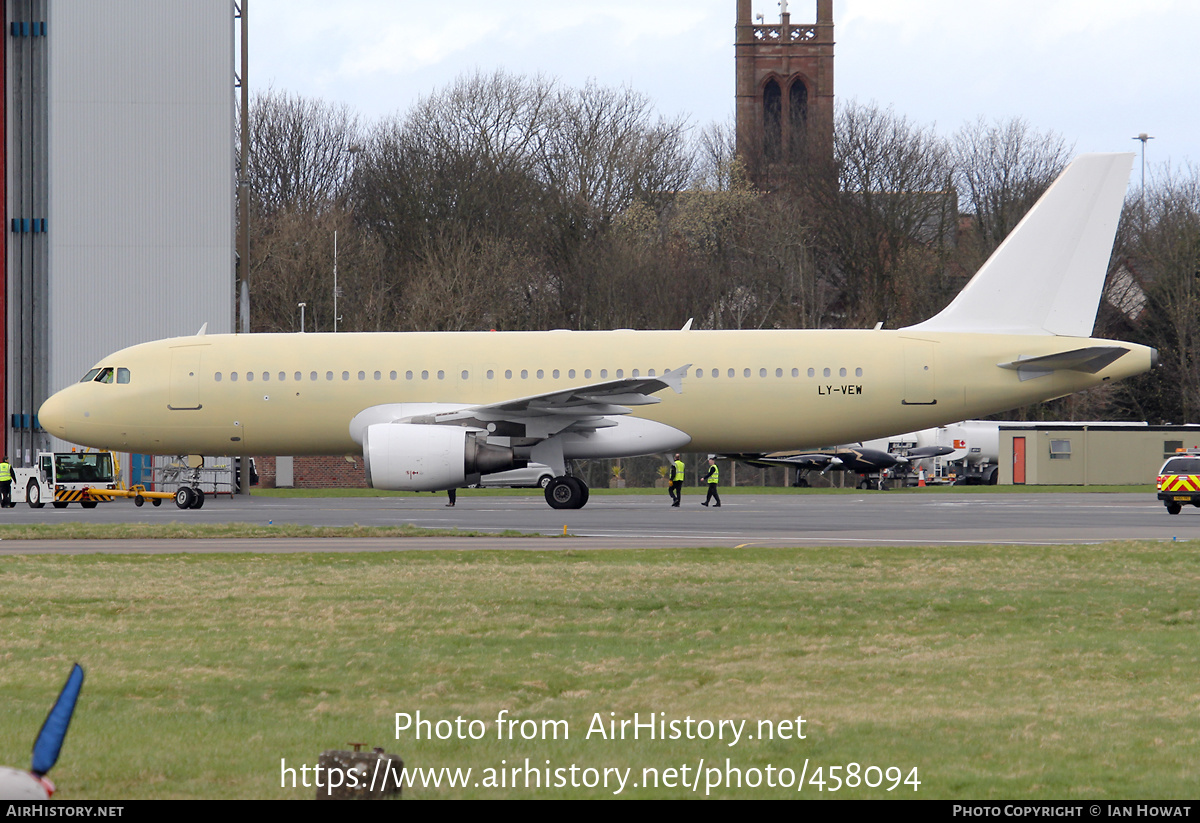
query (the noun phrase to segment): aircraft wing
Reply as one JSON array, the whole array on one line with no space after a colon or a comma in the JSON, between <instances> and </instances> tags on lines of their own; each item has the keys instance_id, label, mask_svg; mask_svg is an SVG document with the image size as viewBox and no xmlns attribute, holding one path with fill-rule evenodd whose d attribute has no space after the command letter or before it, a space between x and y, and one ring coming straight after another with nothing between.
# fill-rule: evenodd
<instances>
[{"instance_id":1,"label":"aircraft wing","mask_svg":"<svg viewBox=\"0 0 1200 823\"><path fill-rule=\"evenodd\" d=\"M877 472L908 461L902 458L883 451L858 447L843 447L827 451L811 452L777 452L761 455L728 455L734 458L753 465L791 467L803 470L820 469L838 469L864 473Z\"/></svg>"},{"instance_id":2,"label":"aircraft wing","mask_svg":"<svg viewBox=\"0 0 1200 823\"><path fill-rule=\"evenodd\" d=\"M629 414L632 407L662 402L652 395L668 388L677 393L682 393L682 379L689 368L688 364L656 376L618 379L487 404L458 406L440 403L418 404L386 404L365 409L350 422L351 435L357 442L362 443L362 433L368 426L379 423L407 423L421 425L448 425L484 429L495 435L543 440L565 432L589 432L617 425L610 417Z\"/></svg>"},{"instance_id":3,"label":"aircraft wing","mask_svg":"<svg viewBox=\"0 0 1200 823\"><path fill-rule=\"evenodd\" d=\"M489 404L465 407L428 416L418 415L406 421L400 418L392 422L403 422L462 425L475 422L494 431L514 424L524 428L523 437L546 438L565 431L592 431L614 425L606 416L630 414L632 406L655 404L662 401L652 395L669 387L677 394L682 392L682 378L689 368L689 364L665 372L659 377L640 377L614 380Z\"/></svg>"},{"instance_id":4,"label":"aircraft wing","mask_svg":"<svg viewBox=\"0 0 1200 823\"><path fill-rule=\"evenodd\" d=\"M817 453L782 453L760 454L731 454L722 456L732 459L757 467L790 467L803 470L834 468L841 466L842 462L835 454L819 452Z\"/></svg>"}]
</instances>

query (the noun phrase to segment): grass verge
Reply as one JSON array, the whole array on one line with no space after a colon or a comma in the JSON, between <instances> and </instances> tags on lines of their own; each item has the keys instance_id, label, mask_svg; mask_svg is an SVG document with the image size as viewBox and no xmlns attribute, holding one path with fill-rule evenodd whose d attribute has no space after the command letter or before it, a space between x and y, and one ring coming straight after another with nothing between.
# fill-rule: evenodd
<instances>
[{"instance_id":1,"label":"grass verge","mask_svg":"<svg viewBox=\"0 0 1200 823\"><path fill-rule=\"evenodd\" d=\"M316 790L280 788L283 766L315 765L320 751L360 740L399 753L410 767L473 769L466 788L412 786L411 797L612 797L616 786L571 787L591 769L628 768L626 797L703 797L709 767L743 786L713 788L720 797L1188 798L1197 784L1200 562L1195 543L1132 542L1080 547L864 548L179 556L28 556L0 558L1 689L0 764L27 764L30 744L72 661L84 663L89 677L55 777L61 798L306 798ZM594 732L596 722L632 720L635 712L700 732L698 721L745 720L754 740L648 739L604 739ZM831 766L918 768L919 790L847 787L831 794ZM578 770L565 787L518 788L486 788L484 769L526 767ZM479 720L484 739L416 739L408 730L396 736L396 712L429 720ZM803 716L805 739L759 739L760 722L794 721ZM498 739L500 711L525 724ZM769 768L779 782L792 769L792 788L769 788ZM695 776L703 758L699 792L678 784ZM804 767L807 779L799 794L793 783ZM825 792L811 782L820 766Z\"/></svg>"}]
</instances>

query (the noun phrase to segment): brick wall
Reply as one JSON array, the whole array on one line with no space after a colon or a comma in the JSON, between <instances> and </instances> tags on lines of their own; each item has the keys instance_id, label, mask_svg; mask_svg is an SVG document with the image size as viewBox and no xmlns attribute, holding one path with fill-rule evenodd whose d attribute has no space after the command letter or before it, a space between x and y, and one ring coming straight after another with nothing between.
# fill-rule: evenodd
<instances>
[{"instance_id":1,"label":"brick wall","mask_svg":"<svg viewBox=\"0 0 1200 823\"><path fill-rule=\"evenodd\" d=\"M344 456L294 456L294 467L293 471L295 488L366 488L366 481L362 457L352 458L353 463ZM255 458L260 488L275 488L276 474L276 456L259 456Z\"/></svg>"}]
</instances>

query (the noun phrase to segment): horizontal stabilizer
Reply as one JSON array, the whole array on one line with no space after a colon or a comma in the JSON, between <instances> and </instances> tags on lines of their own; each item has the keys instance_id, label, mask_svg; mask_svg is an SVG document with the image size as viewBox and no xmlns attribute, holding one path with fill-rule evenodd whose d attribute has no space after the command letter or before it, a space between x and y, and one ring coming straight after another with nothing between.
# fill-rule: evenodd
<instances>
[{"instance_id":1,"label":"horizontal stabilizer","mask_svg":"<svg viewBox=\"0 0 1200 823\"><path fill-rule=\"evenodd\" d=\"M996 364L1001 368L1016 370L1021 381L1037 378L1058 370L1067 370L1095 374L1127 353L1128 349L1118 346L1093 346L1045 356L1022 358L1006 363Z\"/></svg>"}]
</instances>

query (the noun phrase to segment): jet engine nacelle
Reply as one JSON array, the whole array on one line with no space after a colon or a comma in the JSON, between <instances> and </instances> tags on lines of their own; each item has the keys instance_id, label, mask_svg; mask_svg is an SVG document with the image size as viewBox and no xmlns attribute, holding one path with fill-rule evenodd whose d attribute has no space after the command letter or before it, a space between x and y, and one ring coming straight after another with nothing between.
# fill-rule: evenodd
<instances>
[{"instance_id":1,"label":"jet engine nacelle","mask_svg":"<svg viewBox=\"0 0 1200 823\"><path fill-rule=\"evenodd\" d=\"M363 450L368 484L374 488L389 490L428 491L456 488L466 484L468 476L508 470L521 467L524 461L517 461L511 448L488 444L485 433L454 426L399 423L379 423L365 427L363 434Z\"/></svg>"}]
</instances>

